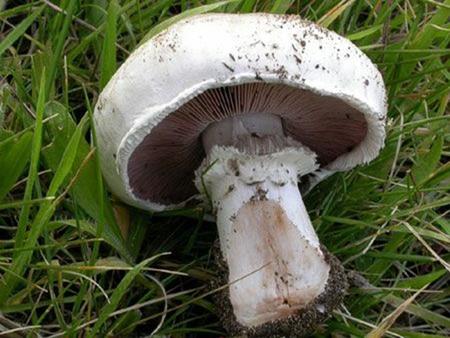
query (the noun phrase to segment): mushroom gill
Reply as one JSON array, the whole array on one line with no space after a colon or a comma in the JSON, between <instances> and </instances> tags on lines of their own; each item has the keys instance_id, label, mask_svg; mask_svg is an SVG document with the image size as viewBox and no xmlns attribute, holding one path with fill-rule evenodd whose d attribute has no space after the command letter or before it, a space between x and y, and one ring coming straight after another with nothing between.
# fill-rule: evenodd
<instances>
[{"instance_id":1,"label":"mushroom gill","mask_svg":"<svg viewBox=\"0 0 450 338\"><path fill-rule=\"evenodd\" d=\"M273 114L282 118L284 133L314 151L321 166L326 165L341 155L350 151L363 140L367 132L367 124L363 114L345 102L335 97L319 95L307 90L284 85L256 82L209 89L190 100L162 120L144 139L133 152L128 163L128 173L130 185L134 195L141 199L166 204L180 203L195 194L194 173L205 156L201 140L201 134L211 123L223 120L229 117L248 113Z\"/></svg>"}]
</instances>

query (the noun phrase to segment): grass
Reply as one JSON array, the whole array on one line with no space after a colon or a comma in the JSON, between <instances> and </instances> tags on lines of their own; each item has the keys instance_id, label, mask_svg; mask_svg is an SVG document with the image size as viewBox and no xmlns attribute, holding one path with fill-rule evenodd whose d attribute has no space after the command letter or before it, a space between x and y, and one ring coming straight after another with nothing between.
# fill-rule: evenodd
<instances>
[{"instance_id":1,"label":"grass","mask_svg":"<svg viewBox=\"0 0 450 338\"><path fill-rule=\"evenodd\" d=\"M425 337L442 337L450 335L450 253L449 195L450 177L450 141L448 108L450 71L449 26L450 0L269 1L265 0L218 1L157 0L151 1L87 0L37 1L10 1L0 16L0 336L86 337L148 335L180 337L224 335L207 290L208 281L215 275L209 252L216 237L215 224L203 220L204 212L201 207L151 214L125 206L108 194L101 177L95 150L95 134L92 128L92 108L102 88L123 60L141 43L180 18L207 11L296 13L336 31L352 40L378 65L384 76L389 96L388 140L380 156L371 164L327 179L306 196L306 204L321 240L344 264L352 278L352 286L344 304L318 332L316 336Z\"/></svg>"}]
</instances>

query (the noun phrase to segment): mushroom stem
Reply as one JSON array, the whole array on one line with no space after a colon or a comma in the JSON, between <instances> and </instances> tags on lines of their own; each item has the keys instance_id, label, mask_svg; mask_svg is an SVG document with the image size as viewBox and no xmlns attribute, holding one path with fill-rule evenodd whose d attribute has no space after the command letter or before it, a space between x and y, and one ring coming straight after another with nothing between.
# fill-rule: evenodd
<instances>
[{"instance_id":1,"label":"mushroom stem","mask_svg":"<svg viewBox=\"0 0 450 338\"><path fill-rule=\"evenodd\" d=\"M230 299L236 319L239 323L247 327L253 327L292 315L309 304L324 291L330 269L320 248L319 242L304 205L297 185L299 176L304 175L316 169L315 154L304 148L290 147L265 155L247 154L234 147L213 146L206 160L197 172L197 188L212 201L213 210L216 215L222 255L228 266L230 287Z\"/></svg>"}]
</instances>

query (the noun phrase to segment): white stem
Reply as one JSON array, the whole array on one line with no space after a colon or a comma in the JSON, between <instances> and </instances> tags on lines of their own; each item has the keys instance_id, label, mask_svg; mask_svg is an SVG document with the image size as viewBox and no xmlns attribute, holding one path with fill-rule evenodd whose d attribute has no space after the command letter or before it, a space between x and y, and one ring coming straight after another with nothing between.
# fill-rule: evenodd
<instances>
[{"instance_id":1,"label":"white stem","mask_svg":"<svg viewBox=\"0 0 450 338\"><path fill-rule=\"evenodd\" d=\"M230 286L230 298L237 321L248 327L260 325L266 322L286 317L304 307L322 293L328 278L329 268L320 249L320 245L302 200L297 184L297 177L316 170L315 155L307 150L300 148L287 148L282 151L266 155L246 155L235 148L214 146L210 152L207 159L198 171L196 183L199 190L211 199L216 216L222 254L228 266L230 282L240 280ZM245 278L238 280L254 271L256 272Z\"/></svg>"}]
</instances>

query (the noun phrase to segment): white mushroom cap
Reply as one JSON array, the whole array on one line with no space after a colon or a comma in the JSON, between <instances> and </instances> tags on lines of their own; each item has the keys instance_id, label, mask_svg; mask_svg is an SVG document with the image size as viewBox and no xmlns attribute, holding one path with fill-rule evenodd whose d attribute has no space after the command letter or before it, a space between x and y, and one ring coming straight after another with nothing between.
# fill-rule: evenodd
<instances>
[{"instance_id":1,"label":"white mushroom cap","mask_svg":"<svg viewBox=\"0 0 450 338\"><path fill-rule=\"evenodd\" d=\"M154 164L165 162L159 158L150 163L151 152L162 152L173 159L168 165L198 163L205 154L192 155L197 142L201 148L201 141L196 138L208 124L228 115L224 112L217 112L210 117L206 103L224 87L236 90L236 96L243 95L255 89L260 91L263 98L274 96L280 109L272 103L269 113L277 114L287 121L289 136L296 138L317 153L324 169L332 171L347 170L374 159L382 148L385 136L386 98L385 89L381 75L369 58L347 39L296 16L262 14L213 14L194 16L179 22L142 45L122 65L101 94L95 109L95 119L101 163L105 177L113 192L129 204L149 210L159 210L182 203L187 196L159 198L151 195L151 191L175 190L168 183L152 177ZM167 133L168 124L155 134L161 122L177 113L175 130ZM193 178L186 170L178 175L176 186L180 186L180 179L185 179L189 189L194 189ZM185 145L178 144L173 135L190 138ZM196 109L199 115L183 119L184 113ZM201 101L188 106L192 99L209 92ZM157 173L169 172L169 179L175 179L175 174L161 167ZM139 187L129 179L134 175L140 176ZM328 138L324 138L324 128L333 129ZM193 120L196 124L194 129L190 124ZM160 148L158 139L164 144ZM130 162L144 160L138 164ZM232 110L231 115L240 113ZM355 143L348 146L346 141ZM149 187L141 187L148 182ZM151 140L152 133L157 135ZM246 110L255 110L253 106Z\"/></svg>"}]
</instances>

